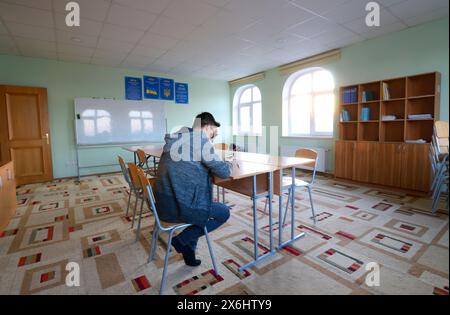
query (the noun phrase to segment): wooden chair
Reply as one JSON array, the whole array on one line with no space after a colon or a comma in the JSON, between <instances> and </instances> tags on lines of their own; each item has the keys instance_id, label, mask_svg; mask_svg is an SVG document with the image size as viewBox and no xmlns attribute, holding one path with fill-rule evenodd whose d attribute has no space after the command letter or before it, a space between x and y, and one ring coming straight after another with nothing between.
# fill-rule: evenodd
<instances>
[{"instance_id":1,"label":"wooden chair","mask_svg":"<svg viewBox=\"0 0 450 315\"><path fill-rule=\"evenodd\" d=\"M132 193L133 194L135 194L137 203L137 196L135 188L132 181L131 180L128 168L127 168L123 159L121 156L118 156L119 165L120 165L122 173L129 187L129 196L127 205L126 216L128 216L131 200Z\"/></svg>"},{"instance_id":2,"label":"wooden chair","mask_svg":"<svg viewBox=\"0 0 450 315\"><path fill-rule=\"evenodd\" d=\"M150 250L147 263L151 262L155 257L157 249L157 242L160 231L169 233L166 253L164 261L164 265L159 294L163 294L165 287L167 274L168 262L170 254L173 235L175 231L192 226L192 224L180 223L168 223L160 221L156 206L155 198L154 198L152 186L142 169L138 169L138 176L143 188L143 192L144 198L148 207L153 214L155 219L155 221ZM206 226L205 225L204 231L213 266L216 275L218 275L218 271L213 251Z\"/></svg>"},{"instance_id":3,"label":"wooden chair","mask_svg":"<svg viewBox=\"0 0 450 315\"><path fill-rule=\"evenodd\" d=\"M139 174L140 168L133 163L128 163L128 167L130 174L131 180L135 188L136 193L137 197L133 213L132 228L134 227L135 220L138 201L139 199L141 200L141 204L140 209L138 220L138 225L136 233L136 242L139 238L139 237L142 215L144 202L143 189L141 185L141 182L139 178Z\"/></svg>"},{"instance_id":4,"label":"wooden chair","mask_svg":"<svg viewBox=\"0 0 450 315\"><path fill-rule=\"evenodd\" d=\"M313 160L313 161L303 166L311 167L313 172L312 175L312 179L309 181L303 180L296 178L294 180L295 184L295 188L306 188L308 192L309 196L312 215L314 223L316 223L315 211L312 197L311 190L315 180L317 165L317 159L318 155L316 151L309 149L305 149L301 148L296 151L295 157L301 158L305 158ZM289 202L293 202L295 193L292 192L292 187L290 187L288 191L288 196L284 215L283 224L284 226L286 219L288 210ZM283 176L283 187L292 185L292 177L288 176ZM295 220L295 214L292 210L291 217L291 221ZM265 208L267 208L267 199Z\"/></svg>"},{"instance_id":5,"label":"wooden chair","mask_svg":"<svg viewBox=\"0 0 450 315\"><path fill-rule=\"evenodd\" d=\"M156 176L157 166L157 162L155 157L153 160L153 165L151 168L148 163L148 159L147 154L141 149L137 149L136 152L138 158L138 162L137 166L145 170L143 171L150 176L154 177Z\"/></svg>"}]
</instances>

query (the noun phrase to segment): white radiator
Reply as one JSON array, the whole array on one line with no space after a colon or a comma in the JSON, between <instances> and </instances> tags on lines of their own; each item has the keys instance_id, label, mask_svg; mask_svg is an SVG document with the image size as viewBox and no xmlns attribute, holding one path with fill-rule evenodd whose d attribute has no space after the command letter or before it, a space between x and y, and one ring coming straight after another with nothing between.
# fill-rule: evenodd
<instances>
[{"instance_id":1,"label":"white radiator","mask_svg":"<svg viewBox=\"0 0 450 315\"><path fill-rule=\"evenodd\" d=\"M317 171L320 172L326 172L327 162L327 156L330 151L329 149L321 148L307 148L310 149L315 150L318 154L317 167ZM281 146L280 151L280 155L283 156L295 156L295 151L301 147L296 146ZM307 167L305 165L304 169L311 169L313 168Z\"/></svg>"}]
</instances>

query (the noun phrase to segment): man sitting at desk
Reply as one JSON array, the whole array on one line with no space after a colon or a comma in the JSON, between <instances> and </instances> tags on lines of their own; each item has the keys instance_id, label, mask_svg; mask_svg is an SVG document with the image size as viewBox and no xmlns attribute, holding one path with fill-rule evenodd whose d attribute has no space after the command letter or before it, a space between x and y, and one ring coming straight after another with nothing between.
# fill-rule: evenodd
<instances>
[{"instance_id":1,"label":"man sitting at desk","mask_svg":"<svg viewBox=\"0 0 450 315\"><path fill-rule=\"evenodd\" d=\"M197 266L201 264L200 260L196 259L195 252L198 240L204 233L204 226L210 232L224 224L229 218L230 214L229 207L224 204L212 202L212 175L222 178L230 177L231 170L230 163L222 160L215 154L212 140L217 134L217 128L221 126L214 118L212 114L206 112L198 115L195 120L193 128L184 127L177 132L166 136L162 155L160 159L155 187L155 196L159 216L164 221L175 223L180 222L194 224L172 239L172 244L178 253L182 253L186 265Z\"/></svg>"}]
</instances>

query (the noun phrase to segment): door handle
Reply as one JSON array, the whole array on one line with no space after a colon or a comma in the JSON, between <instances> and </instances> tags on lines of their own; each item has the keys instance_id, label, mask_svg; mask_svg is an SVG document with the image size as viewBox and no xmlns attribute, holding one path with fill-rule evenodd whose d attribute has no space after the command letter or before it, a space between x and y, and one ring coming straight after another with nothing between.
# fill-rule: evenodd
<instances>
[{"instance_id":1,"label":"door handle","mask_svg":"<svg viewBox=\"0 0 450 315\"><path fill-rule=\"evenodd\" d=\"M49 145L49 133L46 133L44 139L45 137L47 145Z\"/></svg>"}]
</instances>

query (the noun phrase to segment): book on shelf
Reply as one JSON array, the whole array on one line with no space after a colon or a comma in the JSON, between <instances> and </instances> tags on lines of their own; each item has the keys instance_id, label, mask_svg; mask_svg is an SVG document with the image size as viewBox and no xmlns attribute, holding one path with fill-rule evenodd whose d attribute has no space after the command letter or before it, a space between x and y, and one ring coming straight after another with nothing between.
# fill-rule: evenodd
<instances>
[{"instance_id":1,"label":"book on shelf","mask_svg":"<svg viewBox=\"0 0 450 315\"><path fill-rule=\"evenodd\" d=\"M363 91L362 94L362 102L368 102L376 100L376 96L375 92L371 91Z\"/></svg>"},{"instance_id":2,"label":"book on shelf","mask_svg":"<svg viewBox=\"0 0 450 315\"><path fill-rule=\"evenodd\" d=\"M369 121L370 119L370 108L366 107L363 107L361 110L361 121Z\"/></svg>"},{"instance_id":3,"label":"book on shelf","mask_svg":"<svg viewBox=\"0 0 450 315\"><path fill-rule=\"evenodd\" d=\"M342 110L341 114L340 115L341 122L346 122L350 121L350 115L348 111L346 110Z\"/></svg>"},{"instance_id":4,"label":"book on shelf","mask_svg":"<svg viewBox=\"0 0 450 315\"><path fill-rule=\"evenodd\" d=\"M383 100L385 100L386 101L391 99L390 95L389 86L388 84L384 82L383 85Z\"/></svg>"},{"instance_id":5,"label":"book on shelf","mask_svg":"<svg viewBox=\"0 0 450 315\"><path fill-rule=\"evenodd\" d=\"M346 104L350 104L357 103L357 88L348 88L350 89L345 89L343 92L343 103Z\"/></svg>"},{"instance_id":6,"label":"book on shelf","mask_svg":"<svg viewBox=\"0 0 450 315\"><path fill-rule=\"evenodd\" d=\"M393 115L383 115L382 117L382 121L394 121L398 119L397 116Z\"/></svg>"},{"instance_id":7,"label":"book on shelf","mask_svg":"<svg viewBox=\"0 0 450 315\"><path fill-rule=\"evenodd\" d=\"M433 115L431 114L414 114L412 115L408 115L408 119L411 120L415 120L432 119L433 117Z\"/></svg>"}]
</instances>

